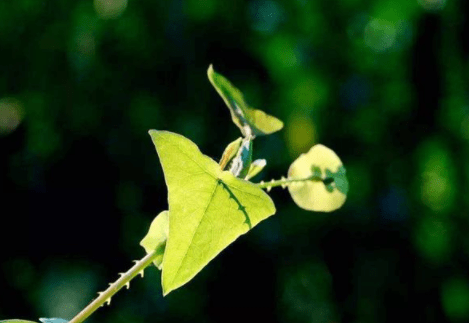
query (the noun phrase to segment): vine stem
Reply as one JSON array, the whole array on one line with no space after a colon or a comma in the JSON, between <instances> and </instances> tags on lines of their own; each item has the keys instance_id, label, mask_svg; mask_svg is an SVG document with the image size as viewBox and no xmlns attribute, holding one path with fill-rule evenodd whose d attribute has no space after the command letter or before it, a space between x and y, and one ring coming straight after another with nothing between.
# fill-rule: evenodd
<instances>
[{"instance_id":1,"label":"vine stem","mask_svg":"<svg viewBox=\"0 0 469 323\"><path fill-rule=\"evenodd\" d=\"M80 323L84 321L100 307L104 305L107 302L109 305L111 297L119 291L123 287L129 284L131 280L139 274L143 275L143 270L152 263L152 262L157 255L157 251L156 250L146 255L142 260L137 261L135 265L126 272L122 274L120 278L115 282L111 284L105 291L100 293L99 297L94 300L71 320L70 319L69 323Z\"/></svg>"},{"instance_id":2,"label":"vine stem","mask_svg":"<svg viewBox=\"0 0 469 323\"><path fill-rule=\"evenodd\" d=\"M277 187L280 186L285 187L292 183L298 182L311 181L322 181L324 180L320 177L315 175L305 178L283 178L279 180L273 180L268 182L264 182L256 183L256 185L260 188L265 188L268 190L273 187Z\"/></svg>"}]
</instances>

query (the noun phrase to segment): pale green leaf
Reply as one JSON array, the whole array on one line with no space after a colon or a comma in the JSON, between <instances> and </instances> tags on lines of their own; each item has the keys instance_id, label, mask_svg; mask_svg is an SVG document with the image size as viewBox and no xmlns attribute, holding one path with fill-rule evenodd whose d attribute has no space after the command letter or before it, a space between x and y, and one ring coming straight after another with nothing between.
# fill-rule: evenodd
<instances>
[{"instance_id":1,"label":"pale green leaf","mask_svg":"<svg viewBox=\"0 0 469 323\"><path fill-rule=\"evenodd\" d=\"M242 136L229 144L225 149L221 159L219 163L221 169L224 170L229 167L231 162L236 156L238 151L241 146L243 140Z\"/></svg>"},{"instance_id":2,"label":"pale green leaf","mask_svg":"<svg viewBox=\"0 0 469 323\"><path fill-rule=\"evenodd\" d=\"M202 154L194 143L180 135L164 131L149 130L157 151L163 168L166 183L168 187L169 217L169 234L164 257L162 279L163 291L165 295L188 282L219 253L241 235L245 233L264 219L275 213L275 207L269 196L259 188L250 182L235 177L230 172L221 170L219 165L210 158Z\"/></svg>"},{"instance_id":3,"label":"pale green leaf","mask_svg":"<svg viewBox=\"0 0 469 323\"><path fill-rule=\"evenodd\" d=\"M348 190L348 182L345 174L345 170L339 157L331 149L319 144L312 147L306 154L302 154L298 159L293 162L289 169L288 175L290 179L306 179L303 181L299 181L288 184L288 188L295 203L303 209L315 211L330 212L339 208L344 204Z\"/></svg>"},{"instance_id":4,"label":"pale green leaf","mask_svg":"<svg viewBox=\"0 0 469 323\"><path fill-rule=\"evenodd\" d=\"M229 80L214 70L211 64L207 73L211 83L219 94L224 100L230 111L233 122L238 126L244 136L253 135L255 136L266 135L273 133L283 128L283 122L275 117L271 116L260 110L249 107L247 103L245 102L244 97L240 90L235 87Z\"/></svg>"},{"instance_id":5,"label":"pale green leaf","mask_svg":"<svg viewBox=\"0 0 469 323\"><path fill-rule=\"evenodd\" d=\"M266 165L266 160L264 159L258 159L251 163L249 171L245 178L247 180L249 180L254 177L261 172Z\"/></svg>"},{"instance_id":6,"label":"pale green leaf","mask_svg":"<svg viewBox=\"0 0 469 323\"><path fill-rule=\"evenodd\" d=\"M157 255L153 262L157 268L161 270L166 243L169 233L169 218L168 211L163 211L158 214L153 221L147 234L142 240L140 244L145 250L148 254L157 249Z\"/></svg>"}]
</instances>

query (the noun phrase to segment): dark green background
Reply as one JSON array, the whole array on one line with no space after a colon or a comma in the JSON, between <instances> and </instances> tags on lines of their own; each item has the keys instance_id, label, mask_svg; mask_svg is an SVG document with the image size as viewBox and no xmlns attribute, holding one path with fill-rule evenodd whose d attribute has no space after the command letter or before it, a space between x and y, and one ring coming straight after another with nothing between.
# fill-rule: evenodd
<instances>
[{"instance_id":1,"label":"dark green background","mask_svg":"<svg viewBox=\"0 0 469 323\"><path fill-rule=\"evenodd\" d=\"M317 142L336 150L347 168L351 192L342 210L328 214L301 211L282 188L271 191L278 212L228 248L186 286L162 298L158 270L152 268L112 299L111 307L101 308L88 322L359 322L467 322L469 318L469 199L469 104L468 100L469 8L468 1L430 0L258 0L254 1L180 0L88 0L74 1L0 0L0 189L0 319L50 317L72 318L86 304L145 253L139 244L154 216L167 207L167 193L159 161L147 131L153 128L180 133L194 141L206 155L218 160L226 144L239 136L238 130L231 122L228 109L207 80L206 71L210 63L243 91L250 104L284 120L286 128L274 135L256 139L254 155L268 160L267 169L254 181L284 176L291 162Z\"/></svg>"}]
</instances>

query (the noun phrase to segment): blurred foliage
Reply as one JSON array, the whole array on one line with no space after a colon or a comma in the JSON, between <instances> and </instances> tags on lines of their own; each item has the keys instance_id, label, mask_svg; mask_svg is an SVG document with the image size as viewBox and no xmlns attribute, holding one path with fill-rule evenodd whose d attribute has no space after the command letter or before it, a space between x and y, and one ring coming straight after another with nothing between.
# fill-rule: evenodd
<instances>
[{"instance_id":1,"label":"blurred foliage","mask_svg":"<svg viewBox=\"0 0 469 323\"><path fill-rule=\"evenodd\" d=\"M178 132L195 142L207 155L218 160L227 144L238 137L238 129L231 124L229 112L206 78L206 69L211 63L243 92L248 103L284 120L285 130L255 141L254 158L267 158L268 164L258 181L283 176L291 162L319 142L336 151L346 167L350 186L349 198L342 209L331 214L311 213L299 209L284 190L270 192L277 205L277 214L229 247L192 282L164 299L159 292L160 281L155 269L148 269L144 281L136 280L130 289L113 298L112 306L100 309L89 322L239 322L393 322L400 320L435 322L464 322L469 320L469 215L469 106L468 102L469 2L461 0L347 0L336 2L313 0L179 0L157 1L110 0L48 1L18 0L0 2L0 212L1 216L0 319L18 317L37 321L37 317L62 317L68 319L143 254L139 243L155 215L167 207L167 194L160 165L147 132L149 128ZM248 274L244 267L255 266Z\"/></svg>"}]
</instances>

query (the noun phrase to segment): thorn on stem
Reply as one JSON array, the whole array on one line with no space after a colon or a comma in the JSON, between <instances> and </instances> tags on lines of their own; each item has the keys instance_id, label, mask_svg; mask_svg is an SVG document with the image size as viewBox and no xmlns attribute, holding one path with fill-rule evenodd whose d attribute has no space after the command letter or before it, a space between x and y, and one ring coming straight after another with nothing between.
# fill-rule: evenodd
<instances>
[{"instance_id":1,"label":"thorn on stem","mask_svg":"<svg viewBox=\"0 0 469 323\"><path fill-rule=\"evenodd\" d=\"M280 186L284 189L287 188L288 184L286 183L285 183ZM286 179L283 175L281 178L281 181L286 181L287 179L287 177Z\"/></svg>"}]
</instances>

